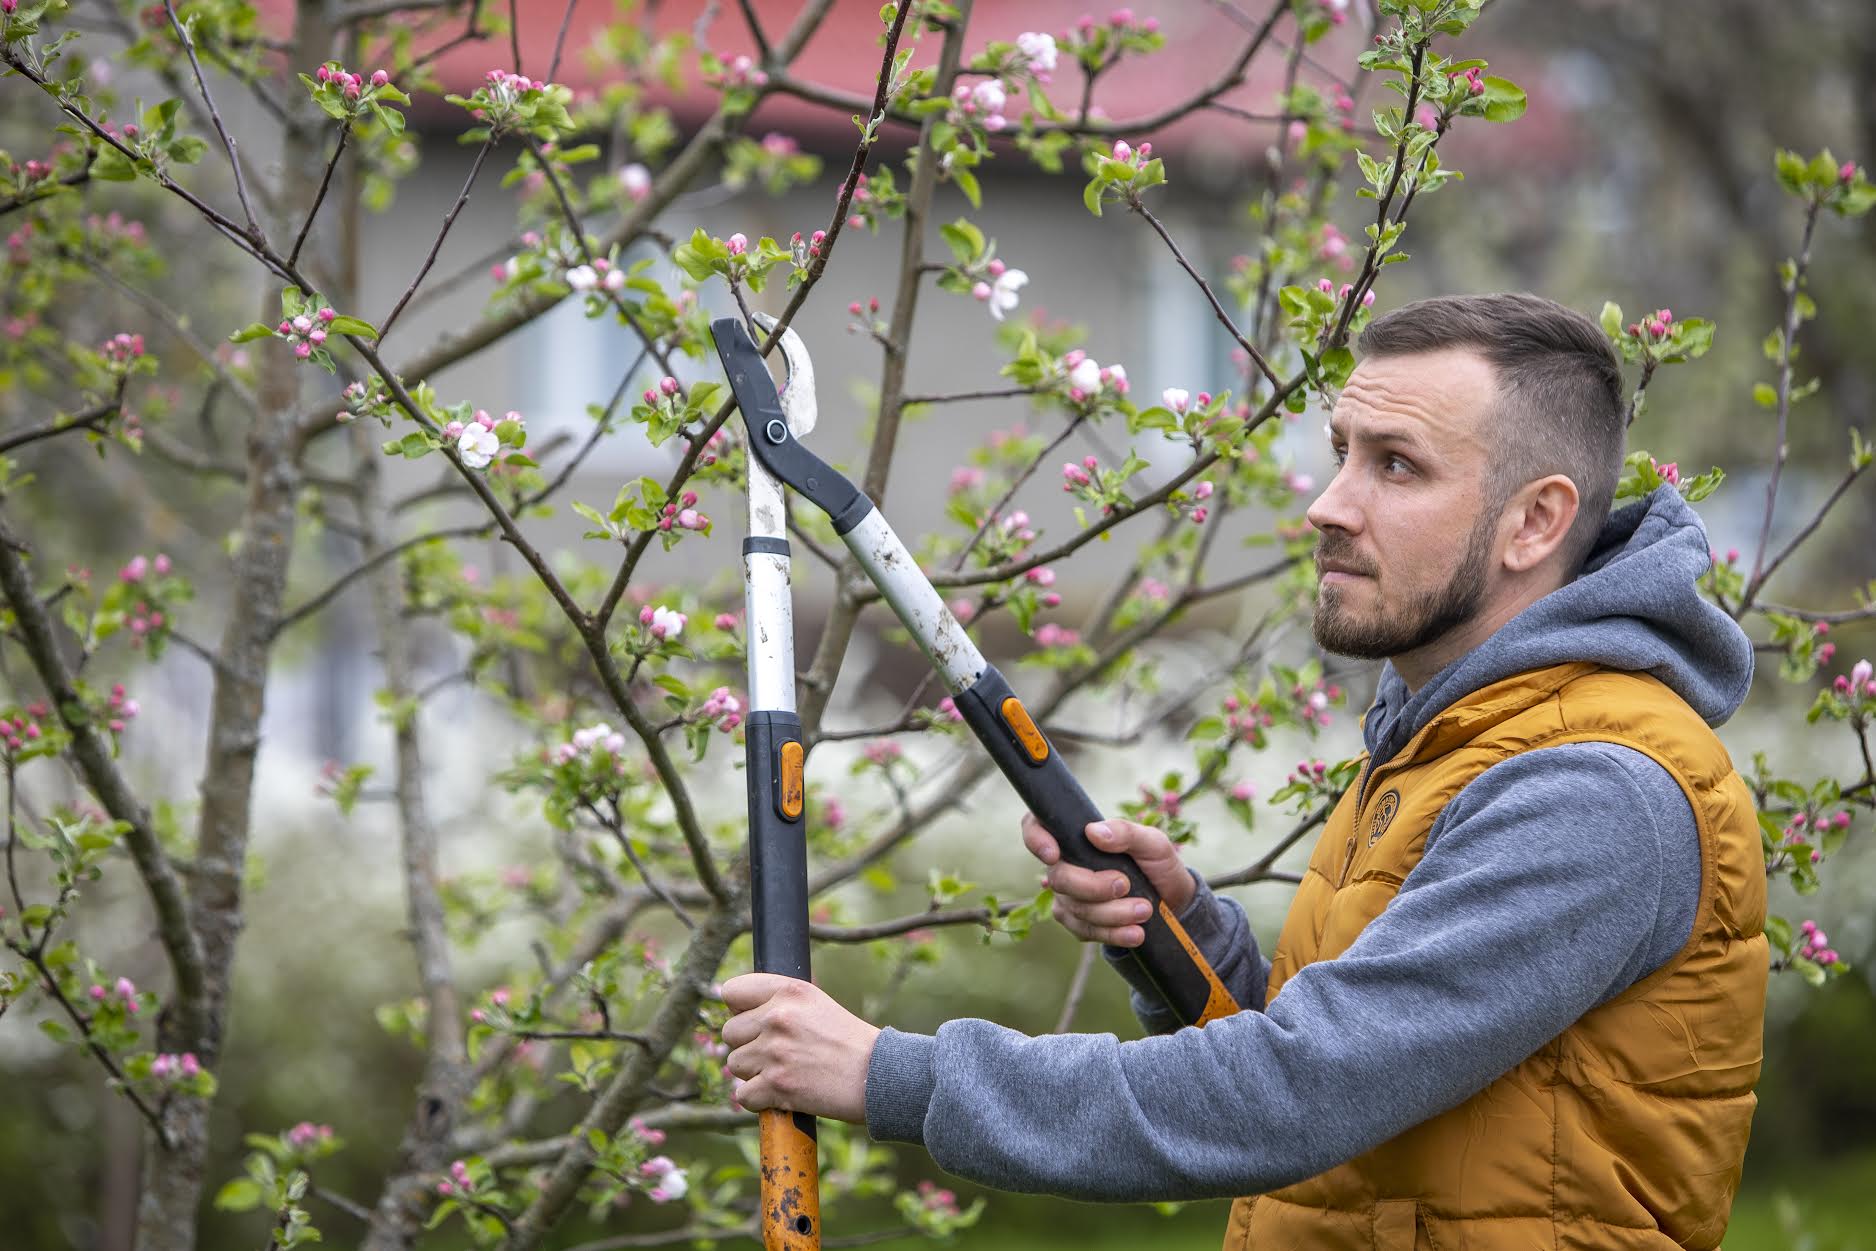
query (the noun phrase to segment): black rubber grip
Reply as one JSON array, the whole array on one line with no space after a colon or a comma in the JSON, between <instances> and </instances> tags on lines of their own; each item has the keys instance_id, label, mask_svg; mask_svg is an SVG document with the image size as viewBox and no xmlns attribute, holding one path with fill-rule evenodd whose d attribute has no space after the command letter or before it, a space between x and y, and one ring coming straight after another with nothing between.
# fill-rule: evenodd
<instances>
[{"instance_id":1,"label":"black rubber grip","mask_svg":"<svg viewBox=\"0 0 1876 1251\"><path fill-rule=\"evenodd\" d=\"M808 981L810 977L806 851L806 807L793 820L783 815L781 752L783 744L802 742L800 719L794 713L752 710L746 723L746 773L752 882L752 908L755 969Z\"/></svg>"},{"instance_id":2,"label":"black rubber grip","mask_svg":"<svg viewBox=\"0 0 1876 1251\"><path fill-rule=\"evenodd\" d=\"M1238 1010L1217 977L1161 903L1160 897L1132 857L1100 850L1087 840L1084 826L1103 817L1052 744L1041 762L1026 751L1002 715L1003 702L1015 694L995 666L987 666L976 684L953 698L956 706L1031 813L1056 839L1066 862L1092 870L1118 870L1128 877L1131 895L1144 898L1155 908L1144 924L1145 942L1129 953L1168 1006L1186 1024L1197 1025Z\"/></svg>"}]
</instances>

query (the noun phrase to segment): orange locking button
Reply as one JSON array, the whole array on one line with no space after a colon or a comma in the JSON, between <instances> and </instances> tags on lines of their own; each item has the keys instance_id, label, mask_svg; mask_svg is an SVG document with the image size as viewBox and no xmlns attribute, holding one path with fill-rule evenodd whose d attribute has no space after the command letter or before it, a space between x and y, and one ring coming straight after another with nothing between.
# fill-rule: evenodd
<instances>
[{"instance_id":1,"label":"orange locking button","mask_svg":"<svg viewBox=\"0 0 1876 1251\"><path fill-rule=\"evenodd\" d=\"M1020 744L1033 761L1041 762L1048 756L1049 746L1019 698L1012 695L1003 700L1000 708L1003 719L1015 735Z\"/></svg>"},{"instance_id":2,"label":"orange locking button","mask_svg":"<svg viewBox=\"0 0 1876 1251\"><path fill-rule=\"evenodd\" d=\"M780 751L780 781L779 806L781 813L786 819L794 820L802 814L804 803L804 787L803 774L804 750L801 742L789 741L782 743Z\"/></svg>"}]
</instances>

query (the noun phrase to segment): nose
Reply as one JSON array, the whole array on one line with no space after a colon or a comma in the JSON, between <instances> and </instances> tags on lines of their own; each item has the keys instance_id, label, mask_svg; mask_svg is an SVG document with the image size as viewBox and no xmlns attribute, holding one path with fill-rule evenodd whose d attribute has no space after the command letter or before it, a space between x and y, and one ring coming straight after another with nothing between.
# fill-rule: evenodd
<instances>
[{"instance_id":1,"label":"nose","mask_svg":"<svg viewBox=\"0 0 1876 1251\"><path fill-rule=\"evenodd\" d=\"M1319 532L1334 529L1357 535L1362 530L1362 517L1356 495L1347 480L1348 476L1342 469L1338 469L1306 511L1306 519Z\"/></svg>"}]
</instances>

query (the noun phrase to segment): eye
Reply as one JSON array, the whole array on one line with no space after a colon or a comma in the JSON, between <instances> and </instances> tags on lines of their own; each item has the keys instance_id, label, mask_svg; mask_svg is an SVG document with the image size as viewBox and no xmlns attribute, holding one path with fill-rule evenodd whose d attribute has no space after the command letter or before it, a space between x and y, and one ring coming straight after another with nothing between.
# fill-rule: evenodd
<instances>
[{"instance_id":1,"label":"eye","mask_svg":"<svg viewBox=\"0 0 1876 1251\"><path fill-rule=\"evenodd\" d=\"M1413 471L1413 465L1398 455L1390 454L1387 461L1388 472L1395 472L1398 466L1398 472L1405 474Z\"/></svg>"}]
</instances>

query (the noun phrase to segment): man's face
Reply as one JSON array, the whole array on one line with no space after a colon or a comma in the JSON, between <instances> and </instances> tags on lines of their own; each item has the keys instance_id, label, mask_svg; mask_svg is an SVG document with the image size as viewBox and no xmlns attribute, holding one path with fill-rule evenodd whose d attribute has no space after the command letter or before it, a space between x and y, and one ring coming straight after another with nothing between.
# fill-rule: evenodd
<instances>
[{"instance_id":1,"label":"man's face","mask_svg":"<svg viewBox=\"0 0 1876 1251\"><path fill-rule=\"evenodd\" d=\"M1321 576L1313 631L1318 644L1331 653L1370 659L1397 657L1417 651L1473 619L1484 604L1494 572L1497 513L1486 497L1489 439L1486 423L1497 389L1490 364L1470 350L1452 350L1365 360L1350 374L1329 424L1339 469L1306 514L1319 535L1315 558Z\"/></svg>"}]
</instances>

